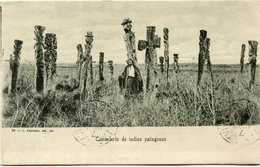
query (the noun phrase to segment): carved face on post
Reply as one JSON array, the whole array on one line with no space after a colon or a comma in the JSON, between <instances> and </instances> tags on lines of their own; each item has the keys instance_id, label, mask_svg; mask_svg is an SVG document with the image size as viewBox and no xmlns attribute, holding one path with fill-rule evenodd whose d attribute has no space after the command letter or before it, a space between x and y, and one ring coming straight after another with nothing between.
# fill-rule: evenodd
<instances>
[{"instance_id":1,"label":"carved face on post","mask_svg":"<svg viewBox=\"0 0 260 167\"><path fill-rule=\"evenodd\" d=\"M86 40L85 40L87 44L92 44L92 43L94 39L93 40L93 36L92 32L87 32L87 35L85 36L86 38Z\"/></svg>"},{"instance_id":2,"label":"carved face on post","mask_svg":"<svg viewBox=\"0 0 260 167\"><path fill-rule=\"evenodd\" d=\"M132 27L132 23L131 25L132 21L129 19L124 19L122 23L120 24L122 25L124 30L126 33L131 31Z\"/></svg>"}]
</instances>

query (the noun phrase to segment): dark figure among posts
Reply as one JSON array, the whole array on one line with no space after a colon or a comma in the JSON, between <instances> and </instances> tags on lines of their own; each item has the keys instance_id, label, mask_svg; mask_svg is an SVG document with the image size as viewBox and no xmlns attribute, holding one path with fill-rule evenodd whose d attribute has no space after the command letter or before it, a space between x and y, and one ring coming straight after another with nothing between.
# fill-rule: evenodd
<instances>
[{"instance_id":1,"label":"dark figure among posts","mask_svg":"<svg viewBox=\"0 0 260 167\"><path fill-rule=\"evenodd\" d=\"M129 98L133 96L133 95L137 95L141 92L143 92L143 82L141 76L140 70L135 66L133 61L132 59L128 59L127 61L127 65L124 70L122 74L119 76L118 81L119 79L119 84L121 91L125 89L125 98Z\"/></svg>"}]
</instances>

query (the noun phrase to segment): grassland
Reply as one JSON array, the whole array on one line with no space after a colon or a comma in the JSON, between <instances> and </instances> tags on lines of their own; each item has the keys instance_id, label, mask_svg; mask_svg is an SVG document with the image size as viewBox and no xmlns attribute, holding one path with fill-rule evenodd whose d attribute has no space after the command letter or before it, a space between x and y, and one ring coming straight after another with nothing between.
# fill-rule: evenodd
<instances>
[{"instance_id":1,"label":"grassland","mask_svg":"<svg viewBox=\"0 0 260 167\"><path fill-rule=\"evenodd\" d=\"M142 94L138 97L130 100L125 100L123 95L118 86L117 78L123 70L124 65L115 65L114 79L109 79L107 69L104 75L106 79L103 83L97 82L93 85L88 87L88 98L84 101L79 101L79 93L77 89L74 90L75 84L75 80L77 76L75 68L67 68L59 67L57 70L57 76L53 82L47 95L42 95L35 92L34 81L34 69L33 65L24 65L22 64L20 68L17 93L14 95L6 93L7 87L6 81L3 88L3 99L2 126L7 127L88 127L117 126L121 127L132 126L200 126L223 125L235 125L256 124L260 124L260 89L259 72L256 77L256 82L253 87L249 90L249 70L247 66L243 74L239 74L239 66L224 66L217 65L213 66L214 78L214 82L211 83L209 74L205 71L202 81L201 86L198 90L196 86L197 78L197 67L191 64L181 65L181 71L177 74L171 69L169 75L170 87L166 87L162 79L157 90L152 92ZM71 89L57 89L58 84L68 85ZM145 82L145 73L144 66L140 65L141 73ZM98 76L94 75L96 81Z\"/></svg>"}]
</instances>

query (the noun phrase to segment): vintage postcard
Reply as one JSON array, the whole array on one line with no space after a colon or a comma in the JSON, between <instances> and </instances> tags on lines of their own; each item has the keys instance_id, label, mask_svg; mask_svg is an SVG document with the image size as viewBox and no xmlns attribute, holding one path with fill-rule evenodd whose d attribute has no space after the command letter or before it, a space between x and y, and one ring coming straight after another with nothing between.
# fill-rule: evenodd
<instances>
[{"instance_id":1,"label":"vintage postcard","mask_svg":"<svg viewBox=\"0 0 260 167\"><path fill-rule=\"evenodd\" d=\"M1 164L5 165L104 164L258 164L260 160L260 70L259 62L260 22L260 1L99 1L10 1L1 3L0 11L1 17L1 71Z\"/></svg>"}]
</instances>

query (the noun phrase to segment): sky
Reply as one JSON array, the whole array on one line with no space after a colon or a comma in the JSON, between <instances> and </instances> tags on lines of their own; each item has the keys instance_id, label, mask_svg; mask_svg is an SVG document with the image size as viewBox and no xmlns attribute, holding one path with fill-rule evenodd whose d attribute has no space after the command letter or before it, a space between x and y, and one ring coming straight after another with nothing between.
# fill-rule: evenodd
<instances>
[{"instance_id":1,"label":"sky","mask_svg":"<svg viewBox=\"0 0 260 167\"><path fill-rule=\"evenodd\" d=\"M35 61L34 50L34 25L41 25L46 27L45 33L55 33L57 36L58 50L58 63L75 63L77 58L77 51L76 47L78 43L85 44L85 35L87 31L92 31L94 36L93 47L91 52L94 61L98 61L99 52L105 52L105 61L112 60L116 63L125 63L126 57L126 49L123 37L124 33L121 23L124 18L130 18L132 21L132 29L135 33L136 41L146 39L146 26L156 26L156 34L162 38L161 47L156 49L158 57L164 55L163 36L163 27L169 28L169 38L170 62L173 62L173 53L179 53L179 63L192 63L197 62L199 47L199 31L202 29L207 30L208 36L211 40L210 51L212 64L235 64L239 63L242 43L246 44L246 63L248 56L248 40L255 40L260 42L260 1L227 1L191 1L141 2L112 1L88 2L67 2L61 1L59 2L10 2L3 4L2 17L3 24L2 25L4 59L8 59L13 50L13 44L15 39L19 39L24 41L21 56L21 61ZM137 58L140 63L144 63L145 51L137 51Z\"/></svg>"}]
</instances>

